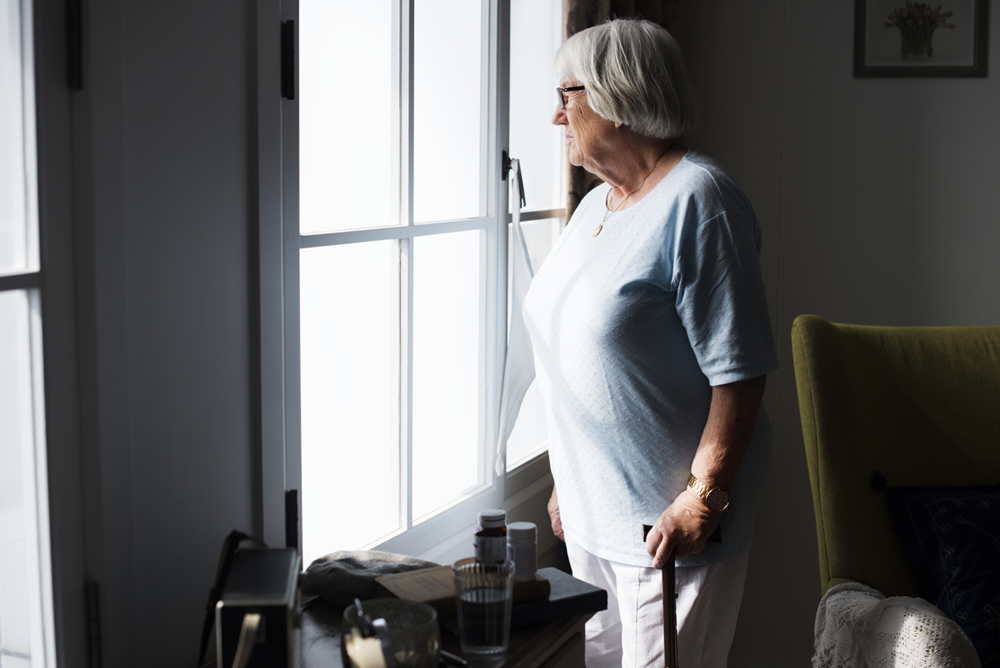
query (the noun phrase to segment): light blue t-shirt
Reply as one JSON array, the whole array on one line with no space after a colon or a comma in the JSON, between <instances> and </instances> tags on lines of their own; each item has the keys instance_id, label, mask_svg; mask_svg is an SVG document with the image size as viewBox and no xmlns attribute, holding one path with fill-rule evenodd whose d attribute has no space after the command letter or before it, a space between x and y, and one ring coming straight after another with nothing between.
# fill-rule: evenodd
<instances>
[{"instance_id":1,"label":"light blue t-shirt","mask_svg":"<svg viewBox=\"0 0 1000 668\"><path fill-rule=\"evenodd\" d=\"M572 539L596 556L630 565L651 566L642 537L642 524L652 524L685 487L708 414L713 386L761 376L778 368L759 262L761 233L751 205L730 174L708 157L691 150L643 200L610 216L597 238L592 235L606 213L607 183L587 194L531 284L522 309L534 349L536 380L546 404L551 468L558 492L563 528ZM757 497L766 468L771 438L768 418L761 408L751 444L738 473L732 504L721 516L722 542L677 562L682 566L704 565L737 556L749 550Z\"/></svg>"}]
</instances>

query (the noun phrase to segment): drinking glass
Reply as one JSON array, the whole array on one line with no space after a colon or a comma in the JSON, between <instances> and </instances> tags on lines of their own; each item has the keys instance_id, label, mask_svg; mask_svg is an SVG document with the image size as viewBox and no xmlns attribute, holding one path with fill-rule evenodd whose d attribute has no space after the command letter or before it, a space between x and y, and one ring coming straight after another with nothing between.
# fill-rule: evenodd
<instances>
[{"instance_id":1,"label":"drinking glass","mask_svg":"<svg viewBox=\"0 0 1000 668\"><path fill-rule=\"evenodd\" d=\"M494 655L506 651L509 642L514 564L510 559L494 564L477 563L473 557L456 562L452 567L455 585L462 652L469 655Z\"/></svg>"}]
</instances>

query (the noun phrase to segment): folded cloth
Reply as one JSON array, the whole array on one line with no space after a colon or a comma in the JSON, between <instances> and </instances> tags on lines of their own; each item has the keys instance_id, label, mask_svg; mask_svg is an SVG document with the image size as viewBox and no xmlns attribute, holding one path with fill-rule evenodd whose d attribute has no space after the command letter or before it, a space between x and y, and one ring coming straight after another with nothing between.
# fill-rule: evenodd
<instances>
[{"instance_id":1,"label":"folded cloth","mask_svg":"<svg viewBox=\"0 0 1000 668\"><path fill-rule=\"evenodd\" d=\"M376 587L375 579L379 576L440 566L436 563L402 555L377 551L337 551L313 561L300 579L300 588L305 596L318 596L335 606L346 606L353 602L354 598L366 599L375 597Z\"/></svg>"},{"instance_id":2,"label":"folded cloth","mask_svg":"<svg viewBox=\"0 0 1000 668\"><path fill-rule=\"evenodd\" d=\"M974 668L980 665L975 649L960 627L935 606L922 599L906 597L885 597L881 592L859 583L851 582L833 586L823 597L818 608L815 623L815 653L812 659L812 668L890 668L896 666L906 666L910 668Z\"/></svg>"}]
</instances>

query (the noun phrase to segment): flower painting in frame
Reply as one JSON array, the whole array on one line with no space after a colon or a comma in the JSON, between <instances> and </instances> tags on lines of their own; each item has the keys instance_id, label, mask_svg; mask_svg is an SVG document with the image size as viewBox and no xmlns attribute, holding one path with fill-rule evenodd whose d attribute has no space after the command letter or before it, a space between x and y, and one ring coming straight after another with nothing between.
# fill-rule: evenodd
<instances>
[{"instance_id":1,"label":"flower painting in frame","mask_svg":"<svg viewBox=\"0 0 1000 668\"><path fill-rule=\"evenodd\" d=\"M932 0L925 2L906 0L855 0L854 77L986 77L988 22L988 0Z\"/></svg>"}]
</instances>

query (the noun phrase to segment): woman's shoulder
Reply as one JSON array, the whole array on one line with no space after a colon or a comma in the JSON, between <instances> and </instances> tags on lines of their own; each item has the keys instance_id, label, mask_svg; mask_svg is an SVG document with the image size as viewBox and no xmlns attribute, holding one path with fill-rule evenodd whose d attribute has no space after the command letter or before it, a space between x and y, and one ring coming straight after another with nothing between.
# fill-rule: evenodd
<instances>
[{"instance_id":1,"label":"woman's shoulder","mask_svg":"<svg viewBox=\"0 0 1000 668\"><path fill-rule=\"evenodd\" d=\"M711 188L712 186L739 189L736 179L729 170L718 161L694 149L690 149L678 165L683 179L701 186Z\"/></svg>"},{"instance_id":2,"label":"woman's shoulder","mask_svg":"<svg viewBox=\"0 0 1000 668\"><path fill-rule=\"evenodd\" d=\"M737 209L752 215L752 206L732 173L716 160L693 149L689 150L677 167L678 172L674 181L675 192L707 214Z\"/></svg>"}]
</instances>

